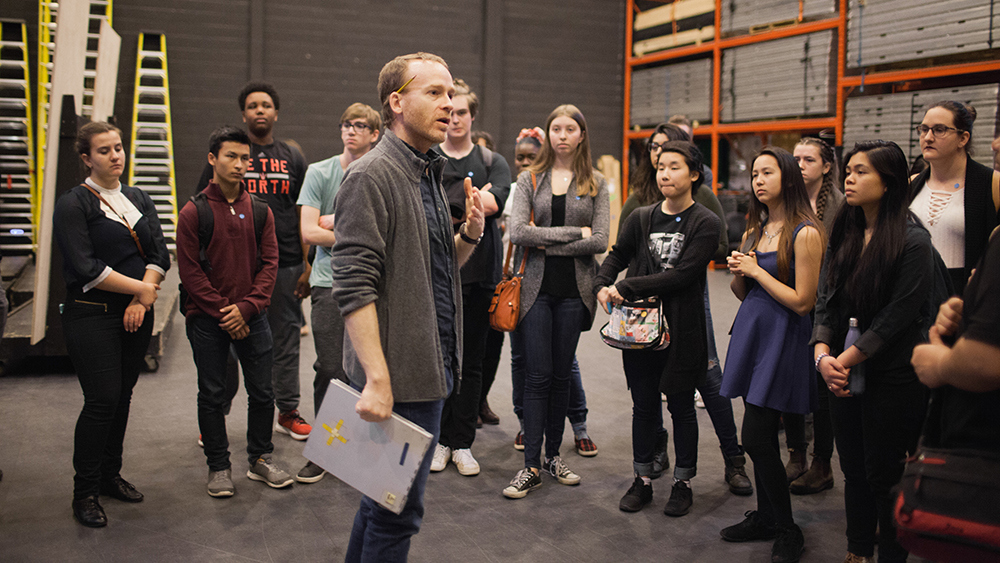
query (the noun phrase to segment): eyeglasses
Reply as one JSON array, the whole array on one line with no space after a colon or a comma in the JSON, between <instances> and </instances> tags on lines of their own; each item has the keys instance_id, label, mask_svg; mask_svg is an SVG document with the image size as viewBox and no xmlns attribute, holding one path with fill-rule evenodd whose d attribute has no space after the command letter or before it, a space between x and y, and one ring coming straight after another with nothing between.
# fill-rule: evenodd
<instances>
[{"instance_id":1,"label":"eyeglasses","mask_svg":"<svg viewBox=\"0 0 1000 563\"><path fill-rule=\"evenodd\" d=\"M366 123L358 121L360 122L344 122L340 124L340 129L345 132L350 129L352 129L358 133L363 133L367 130L372 128Z\"/></svg>"},{"instance_id":2,"label":"eyeglasses","mask_svg":"<svg viewBox=\"0 0 1000 563\"><path fill-rule=\"evenodd\" d=\"M667 143L658 143L652 142L649 144L649 148L650 152L661 150L665 147Z\"/></svg>"},{"instance_id":3,"label":"eyeglasses","mask_svg":"<svg viewBox=\"0 0 1000 563\"><path fill-rule=\"evenodd\" d=\"M914 131L920 136L926 136L928 132L933 132L935 137L943 136L947 134L951 131L960 131L959 129L939 124L932 127L922 124L921 124L914 127Z\"/></svg>"}]
</instances>

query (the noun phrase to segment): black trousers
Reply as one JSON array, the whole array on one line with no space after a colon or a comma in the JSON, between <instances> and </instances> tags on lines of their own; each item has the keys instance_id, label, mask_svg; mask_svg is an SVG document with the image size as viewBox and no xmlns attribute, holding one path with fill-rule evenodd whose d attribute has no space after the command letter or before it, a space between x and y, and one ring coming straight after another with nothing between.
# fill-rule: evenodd
<instances>
[{"instance_id":1,"label":"black trousers","mask_svg":"<svg viewBox=\"0 0 1000 563\"><path fill-rule=\"evenodd\" d=\"M475 440L476 422L479 411L483 371L483 361L488 333L490 329L488 310L492 300L493 290L474 284L463 285L463 357L461 385L445 401L442 413L441 423L440 444L455 449L469 449Z\"/></svg>"},{"instance_id":2,"label":"black trousers","mask_svg":"<svg viewBox=\"0 0 1000 563\"><path fill-rule=\"evenodd\" d=\"M73 460L74 470L74 500L99 494L100 483L119 476L122 466L123 443L129 414L132 392L144 363L144 358L150 341L154 318L153 309L147 313L139 330L131 334L124 329L124 306L117 306L68 298L61 315L66 346L84 393L84 405L76 423Z\"/></svg>"},{"instance_id":3,"label":"black trousers","mask_svg":"<svg viewBox=\"0 0 1000 563\"><path fill-rule=\"evenodd\" d=\"M927 388L914 378L913 382L902 384L886 384L868 372L866 393L856 397L831 399L836 442L841 468L845 477L845 505L847 525L848 552L867 557L873 556L878 528L879 562L905 561L908 553L896 542L892 511L891 490L901 479L906 457L915 451L926 412Z\"/></svg>"},{"instance_id":4,"label":"black trousers","mask_svg":"<svg viewBox=\"0 0 1000 563\"><path fill-rule=\"evenodd\" d=\"M834 446L833 424L830 409L830 403L832 395L822 377L816 372L816 378L818 401L818 407L813 416L814 439L813 454L821 459L830 460L833 454ZM783 413L783 420L785 429L787 448L803 451L809 446L805 436L805 415L793 413Z\"/></svg>"},{"instance_id":5,"label":"black trousers","mask_svg":"<svg viewBox=\"0 0 1000 563\"><path fill-rule=\"evenodd\" d=\"M782 527L786 527L793 524L790 496L785 470L780 455L778 435L780 412L774 409L753 405L745 402L745 411L742 428L743 447L751 459L757 491L758 513L764 522Z\"/></svg>"}]
</instances>

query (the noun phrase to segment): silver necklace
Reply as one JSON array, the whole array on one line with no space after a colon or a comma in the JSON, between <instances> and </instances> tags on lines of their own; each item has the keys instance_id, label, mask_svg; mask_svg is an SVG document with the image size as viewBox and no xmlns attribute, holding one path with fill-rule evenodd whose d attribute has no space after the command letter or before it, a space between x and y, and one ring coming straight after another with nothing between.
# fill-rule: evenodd
<instances>
[{"instance_id":1,"label":"silver necklace","mask_svg":"<svg viewBox=\"0 0 1000 563\"><path fill-rule=\"evenodd\" d=\"M764 232L763 233L768 240L768 242L769 246L774 237L778 236L782 231L782 228L779 228L775 233L771 234L768 233L766 229L762 231Z\"/></svg>"}]
</instances>

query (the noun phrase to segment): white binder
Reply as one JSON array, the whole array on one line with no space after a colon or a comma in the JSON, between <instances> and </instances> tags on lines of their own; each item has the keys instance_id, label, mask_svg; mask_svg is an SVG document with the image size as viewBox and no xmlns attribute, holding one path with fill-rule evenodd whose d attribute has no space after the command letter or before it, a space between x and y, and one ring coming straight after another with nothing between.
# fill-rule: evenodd
<instances>
[{"instance_id":1,"label":"white binder","mask_svg":"<svg viewBox=\"0 0 1000 563\"><path fill-rule=\"evenodd\" d=\"M399 514L404 506L419 467L431 444L432 435L417 425L394 413L389 420L377 423L366 422L354 411L361 394L338 380L332 380L328 389L303 452L304 456L336 477L374 500L386 509Z\"/></svg>"}]
</instances>

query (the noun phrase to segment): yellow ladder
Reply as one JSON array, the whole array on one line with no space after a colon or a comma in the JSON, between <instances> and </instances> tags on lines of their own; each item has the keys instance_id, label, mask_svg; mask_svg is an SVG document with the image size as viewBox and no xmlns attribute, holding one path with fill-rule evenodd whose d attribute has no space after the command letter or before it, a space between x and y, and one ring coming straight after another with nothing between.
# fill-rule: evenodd
<instances>
[{"instance_id":1,"label":"yellow ladder","mask_svg":"<svg viewBox=\"0 0 1000 563\"><path fill-rule=\"evenodd\" d=\"M4 256L29 254L33 248L32 196L35 177L33 134L26 25L24 21L0 20L0 251Z\"/></svg>"},{"instance_id":2,"label":"yellow ladder","mask_svg":"<svg viewBox=\"0 0 1000 563\"><path fill-rule=\"evenodd\" d=\"M37 109L38 127L36 151L38 165L32 200L33 224L38 225L40 211L38 203L40 200L38 192L43 184L43 178L48 127L51 80L57 28L58 1L50 0L39 0L39 13L37 93L38 98ZM83 115L89 116L92 110L93 91L96 72L97 51L101 21L106 18L112 24L112 0L91 0L90 5L86 61L86 67L84 73L84 93L81 105Z\"/></svg>"},{"instance_id":3,"label":"yellow ladder","mask_svg":"<svg viewBox=\"0 0 1000 563\"><path fill-rule=\"evenodd\" d=\"M154 33L139 33L132 120L133 131L130 155L128 184L143 189L154 202L169 248L174 250L177 219L176 186L173 154L166 42L165 35Z\"/></svg>"}]
</instances>

